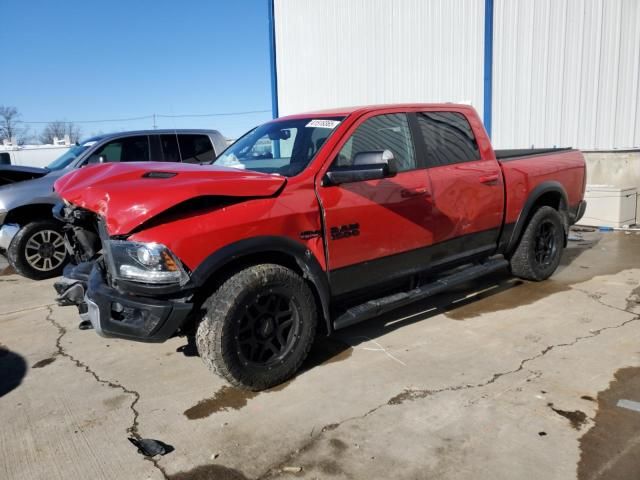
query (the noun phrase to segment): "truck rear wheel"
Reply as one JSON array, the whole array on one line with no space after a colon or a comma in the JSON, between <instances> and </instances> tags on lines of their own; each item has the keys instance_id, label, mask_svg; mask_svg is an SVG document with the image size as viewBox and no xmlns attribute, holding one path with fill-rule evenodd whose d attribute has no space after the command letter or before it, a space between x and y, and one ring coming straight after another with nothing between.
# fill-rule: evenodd
<instances>
[{"instance_id":1,"label":"truck rear wheel","mask_svg":"<svg viewBox=\"0 0 640 480\"><path fill-rule=\"evenodd\" d=\"M59 276L62 272L68 258L61 224L54 220L49 219L34 221L23 226L14 237L7 251L7 257L12 267L21 275L33 280L42 280Z\"/></svg>"},{"instance_id":2,"label":"truck rear wheel","mask_svg":"<svg viewBox=\"0 0 640 480\"><path fill-rule=\"evenodd\" d=\"M282 383L293 376L307 356L315 336L317 320L316 304L311 290L302 278L290 269L276 264L263 264L246 268L231 276L203 305L204 316L197 329L196 342L199 354L208 368L236 386L256 391L266 389Z\"/></svg>"},{"instance_id":3,"label":"truck rear wheel","mask_svg":"<svg viewBox=\"0 0 640 480\"><path fill-rule=\"evenodd\" d=\"M510 261L511 270L514 275L527 280L541 281L550 277L558 267L564 246L564 226L562 218L559 212L550 206L542 206L534 214L528 224Z\"/></svg>"}]
</instances>

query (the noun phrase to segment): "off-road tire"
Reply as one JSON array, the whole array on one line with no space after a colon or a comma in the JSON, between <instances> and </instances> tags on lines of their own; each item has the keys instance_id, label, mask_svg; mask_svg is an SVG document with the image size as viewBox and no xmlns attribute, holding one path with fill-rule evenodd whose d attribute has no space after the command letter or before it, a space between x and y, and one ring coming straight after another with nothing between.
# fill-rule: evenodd
<instances>
[{"instance_id":1,"label":"off-road tire","mask_svg":"<svg viewBox=\"0 0 640 480\"><path fill-rule=\"evenodd\" d=\"M264 390L282 383L292 377L300 367L307 356L314 340L317 323L317 314L314 296L306 282L292 270L277 264L260 264L243 269L232 275L205 301L202 308L203 316L196 333L196 342L199 354L209 369L235 386L254 391ZM267 366L248 363L240 349L238 335L241 323L250 307L262 297L270 295L274 290L283 298L289 298L291 307L296 309L296 334L290 337L290 348L281 359L274 360L278 364Z\"/></svg>"},{"instance_id":2,"label":"off-road tire","mask_svg":"<svg viewBox=\"0 0 640 480\"><path fill-rule=\"evenodd\" d=\"M63 238L64 236L61 224L53 219L45 219L31 222L22 227L11 241L6 253L9 264L15 269L18 274L33 280L42 280L56 277L62 274L63 269L69 259L68 253L65 248L65 258L54 268L43 270L39 270L31 265L27 259L27 254L26 250L28 242L39 232L50 231L56 232ZM59 263L57 257L54 262ZM64 245L61 246L64 250Z\"/></svg>"},{"instance_id":3,"label":"off-road tire","mask_svg":"<svg viewBox=\"0 0 640 480\"><path fill-rule=\"evenodd\" d=\"M557 268L560 262L565 242L565 232L563 218L557 210L548 206L541 206L531 218L510 261L511 274L523 279L535 281L541 281L550 277ZM536 260L536 244L541 228L545 224L553 227L553 236L555 247L548 261L542 264Z\"/></svg>"}]
</instances>

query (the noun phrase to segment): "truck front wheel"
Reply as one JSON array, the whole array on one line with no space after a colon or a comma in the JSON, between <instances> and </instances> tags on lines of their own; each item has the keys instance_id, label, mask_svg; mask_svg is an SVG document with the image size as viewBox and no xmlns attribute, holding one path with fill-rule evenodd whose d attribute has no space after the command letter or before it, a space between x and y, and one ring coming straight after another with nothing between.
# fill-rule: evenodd
<instances>
[{"instance_id":1,"label":"truck front wheel","mask_svg":"<svg viewBox=\"0 0 640 480\"><path fill-rule=\"evenodd\" d=\"M236 386L256 391L266 389L282 383L293 376L307 356L315 336L317 320L316 304L311 290L300 276L288 268L275 264L263 264L249 267L239 271L224 282L216 292L203 303L203 318L197 329L196 340L199 354L208 368Z\"/></svg>"},{"instance_id":2,"label":"truck front wheel","mask_svg":"<svg viewBox=\"0 0 640 480\"><path fill-rule=\"evenodd\" d=\"M558 211L548 206L542 206L534 214L530 220L510 261L511 270L514 275L527 280L540 281L544 280L551 276L558 267L564 246L564 229L562 217Z\"/></svg>"},{"instance_id":3,"label":"truck front wheel","mask_svg":"<svg viewBox=\"0 0 640 480\"><path fill-rule=\"evenodd\" d=\"M42 280L59 276L62 272L68 258L61 224L54 220L48 219L44 220L37 220L27 224L21 228L12 240L7 251L7 257L12 267L21 275L33 280Z\"/></svg>"}]
</instances>

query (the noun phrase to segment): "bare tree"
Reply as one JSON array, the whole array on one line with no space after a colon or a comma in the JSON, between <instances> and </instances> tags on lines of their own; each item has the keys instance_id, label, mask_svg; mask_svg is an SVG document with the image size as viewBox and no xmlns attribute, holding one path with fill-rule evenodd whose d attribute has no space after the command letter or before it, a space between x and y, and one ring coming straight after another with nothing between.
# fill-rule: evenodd
<instances>
[{"instance_id":1,"label":"bare tree","mask_svg":"<svg viewBox=\"0 0 640 480\"><path fill-rule=\"evenodd\" d=\"M15 139L18 144L23 144L28 138L28 129L20 120L20 114L15 107L0 105L0 142L6 139L10 140Z\"/></svg>"},{"instance_id":2,"label":"bare tree","mask_svg":"<svg viewBox=\"0 0 640 480\"><path fill-rule=\"evenodd\" d=\"M71 143L74 143L80 141L81 131L79 126L71 122L57 121L53 121L46 125L39 137L42 144L53 144L54 138L63 139L65 135L69 135Z\"/></svg>"}]
</instances>

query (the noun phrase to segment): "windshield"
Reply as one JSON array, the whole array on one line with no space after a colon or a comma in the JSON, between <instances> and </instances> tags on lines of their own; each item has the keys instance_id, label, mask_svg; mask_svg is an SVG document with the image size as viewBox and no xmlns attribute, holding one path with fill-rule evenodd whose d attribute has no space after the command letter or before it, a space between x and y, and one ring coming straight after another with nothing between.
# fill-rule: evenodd
<instances>
[{"instance_id":1,"label":"windshield","mask_svg":"<svg viewBox=\"0 0 640 480\"><path fill-rule=\"evenodd\" d=\"M71 164L76 158L90 147L96 143L95 141L87 141L81 144L73 146L66 152L47 166L46 168L50 170L59 170L65 168Z\"/></svg>"},{"instance_id":2,"label":"windshield","mask_svg":"<svg viewBox=\"0 0 640 480\"><path fill-rule=\"evenodd\" d=\"M320 118L308 117L308 118L271 122L260 126L249 132L228 148L213 162L215 165L256 171L266 173L277 173L288 177L296 175L304 170L336 127L340 124L344 117L328 117Z\"/></svg>"}]
</instances>

